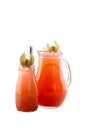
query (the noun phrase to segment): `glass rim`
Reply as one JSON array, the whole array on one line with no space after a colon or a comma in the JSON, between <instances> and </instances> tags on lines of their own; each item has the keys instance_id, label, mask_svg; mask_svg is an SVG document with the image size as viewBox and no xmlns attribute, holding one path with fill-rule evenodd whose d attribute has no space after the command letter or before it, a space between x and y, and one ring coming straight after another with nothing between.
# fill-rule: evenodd
<instances>
[{"instance_id":1,"label":"glass rim","mask_svg":"<svg viewBox=\"0 0 87 130\"><path fill-rule=\"evenodd\" d=\"M27 66L22 66L20 63L19 66L18 70L30 70L35 68L35 65Z\"/></svg>"}]
</instances>

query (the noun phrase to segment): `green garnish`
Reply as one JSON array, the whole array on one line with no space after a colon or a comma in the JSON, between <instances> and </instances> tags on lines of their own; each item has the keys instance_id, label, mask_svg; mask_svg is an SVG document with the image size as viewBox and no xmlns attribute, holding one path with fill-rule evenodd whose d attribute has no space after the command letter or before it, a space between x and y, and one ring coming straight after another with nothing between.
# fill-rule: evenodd
<instances>
[{"instance_id":1,"label":"green garnish","mask_svg":"<svg viewBox=\"0 0 87 130\"><path fill-rule=\"evenodd\" d=\"M25 62L27 58L27 56L25 52L24 51L20 57L20 63L23 67L25 64Z\"/></svg>"},{"instance_id":2,"label":"green garnish","mask_svg":"<svg viewBox=\"0 0 87 130\"><path fill-rule=\"evenodd\" d=\"M43 50L49 52L53 52L51 51L56 52L60 52L60 50L61 50L59 45L55 40L54 43L56 45L51 45L47 43L46 44Z\"/></svg>"},{"instance_id":3,"label":"green garnish","mask_svg":"<svg viewBox=\"0 0 87 130\"><path fill-rule=\"evenodd\" d=\"M27 66L28 67L34 64L34 58L33 53L33 49L34 48L30 47L29 58L27 58L27 56L25 52L24 51L20 57L20 64L23 66Z\"/></svg>"}]
</instances>

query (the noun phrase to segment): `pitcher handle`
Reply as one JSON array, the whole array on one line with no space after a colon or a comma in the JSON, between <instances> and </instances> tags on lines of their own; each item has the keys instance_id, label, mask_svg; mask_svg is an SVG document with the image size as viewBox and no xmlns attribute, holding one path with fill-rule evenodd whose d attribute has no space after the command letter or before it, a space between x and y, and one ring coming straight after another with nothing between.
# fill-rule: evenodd
<instances>
[{"instance_id":1,"label":"pitcher handle","mask_svg":"<svg viewBox=\"0 0 87 130\"><path fill-rule=\"evenodd\" d=\"M68 76L67 81L67 86L69 87L71 83L71 71L70 66L67 60L63 59L62 58L62 62L65 64L67 71Z\"/></svg>"}]
</instances>

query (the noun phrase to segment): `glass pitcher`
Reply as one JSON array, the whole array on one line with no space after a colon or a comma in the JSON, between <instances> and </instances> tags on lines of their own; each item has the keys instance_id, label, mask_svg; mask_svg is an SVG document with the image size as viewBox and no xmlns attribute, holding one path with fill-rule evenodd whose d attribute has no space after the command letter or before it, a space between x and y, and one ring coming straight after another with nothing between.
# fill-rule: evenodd
<instances>
[{"instance_id":1,"label":"glass pitcher","mask_svg":"<svg viewBox=\"0 0 87 130\"><path fill-rule=\"evenodd\" d=\"M19 74L16 86L16 91L15 98L16 106L17 110L26 112L33 111L37 110L38 106L38 100L37 87L35 77L34 70L34 66L30 66L32 67L19 67Z\"/></svg>"},{"instance_id":2,"label":"glass pitcher","mask_svg":"<svg viewBox=\"0 0 87 130\"><path fill-rule=\"evenodd\" d=\"M61 53L52 52L38 51L39 60L38 63L38 67L36 75L36 79L38 90L38 95L39 105L49 107L55 107L60 106L63 102L65 98L67 93L67 89L69 86L71 82L71 74L70 67L67 61L62 59L62 53L60 52ZM68 78L67 81L65 80L62 68L62 63L65 63L68 71L67 70L68 74Z\"/></svg>"}]
</instances>

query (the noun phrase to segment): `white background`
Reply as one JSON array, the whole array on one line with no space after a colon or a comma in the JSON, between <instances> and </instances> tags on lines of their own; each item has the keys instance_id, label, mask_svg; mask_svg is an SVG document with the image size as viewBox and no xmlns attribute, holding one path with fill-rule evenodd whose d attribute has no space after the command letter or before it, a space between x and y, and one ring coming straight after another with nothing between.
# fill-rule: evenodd
<instances>
[{"instance_id":1,"label":"white background","mask_svg":"<svg viewBox=\"0 0 87 130\"><path fill-rule=\"evenodd\" d=\"M86 0L0 0L0 129L17 130L17 129L24 130L35 130L33 129L43 130L47 129L51 130L55 129L56 130L63 130L65 129L70 130L79 129L83 130L87 130L87 124L86 126L87 118L87 57L87 50L86 46L87 42L87 5ZM18 77L18 73L19 59L21 52L27 50L31 44L34 48L36 70L37 69L38 57L37 50L42 49L46 42L53 43L53 40L56 40L61 46L62 50L64 54L63 58L67 59L70 64L72 73L72 82L70 86L65 100L63 104L59 108L55 109L46 109L39 107L37 111L32 113L26 113L18 112L15 107L15 90L16 82Z\"/></svg>"}]
</instances>

